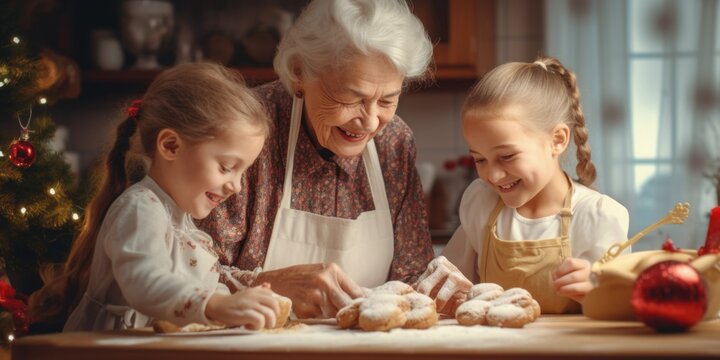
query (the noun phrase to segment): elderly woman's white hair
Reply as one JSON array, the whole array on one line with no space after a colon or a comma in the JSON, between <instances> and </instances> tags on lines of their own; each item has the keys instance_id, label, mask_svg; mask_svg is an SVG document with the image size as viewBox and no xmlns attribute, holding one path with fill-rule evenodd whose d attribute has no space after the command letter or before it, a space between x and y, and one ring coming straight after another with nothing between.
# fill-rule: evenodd
<instances>
[{"instance_id":1,"label":"elderly woman's white hair","mask_svg":"<svg viewBox=\"0 0 720 360\"><path fill-rule=\"evenodd\" d=\"M295 91L294 85L298 80L298 70L305 79L312 78L329 68L341 70L349 56L377 52L387 57L404 77L406 82L424 79L428 74L428 67L432 58L432 44L421 22L412 13L404 0L313 0L287 32L279 45L277 54L274 60L274 68L283 84L291 93Z\"/></svg>"}]
</instances>

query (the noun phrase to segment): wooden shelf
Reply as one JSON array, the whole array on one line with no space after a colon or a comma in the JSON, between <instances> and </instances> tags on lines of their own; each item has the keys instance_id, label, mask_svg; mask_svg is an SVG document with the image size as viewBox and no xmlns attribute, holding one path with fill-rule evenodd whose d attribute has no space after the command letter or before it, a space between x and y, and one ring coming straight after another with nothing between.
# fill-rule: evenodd
<instances>
[{"instance_id":1,"label":"wooden shelf","mask_svg":"<svg viewBox=\"0 0 720 360\"><path fill-rule=\"evenodd\" d=\"M110 88L108 89L127 87L138 89L145 89L162 70L131 70L85 70L82 74L82 79L85 89ZM478 78L475 67L440 65L435 69L434 82L409 89L411 92L428 91L467 90ZM244 67L236 68L244 77L249 86L254 86L276 80L277 76L271 67Z\"/></svg>"},{"instance_id":2,"label":"wooden shelf","mask_svg":"<svg viewBox=\"0 0 720 360\"><path fill-rule=\"evenodd\" d=\"M105 83L146 86L162 71L162 69L154 70L89 70L83 71L82 79L85 84L94 84ZM243 76L250 85L267 82L277 79L277 76L272 68L251 68L236 68Z\"/></svg>"},{"instance_id":3,"label":"wooden shelf","mask_svg":"<svg viewBox=\"0 0 720 360\"><path fill-rule=\"evenodd\" d=\"M495 0L413 0L413 11L423 23L434 45L434 81L409 88L408 92L443 91L467 91L477 80L481 74L492 68L495 62ZM83 84L86 89L99 89L110 92L119 88L145 89L161 70L121 70L117 71L85 70L83 74ZM271 66L265 67L237 67L251 87L278 79Z\"/></svg>"}]
</instances>

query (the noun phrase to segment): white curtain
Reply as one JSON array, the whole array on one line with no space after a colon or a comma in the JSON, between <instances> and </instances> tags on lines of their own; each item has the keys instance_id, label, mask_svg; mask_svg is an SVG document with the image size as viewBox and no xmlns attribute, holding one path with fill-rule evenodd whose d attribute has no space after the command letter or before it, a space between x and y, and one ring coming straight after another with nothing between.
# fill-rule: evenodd
<instances>
[{"instance_id":1,"label":"white curtain","mask_svg":"<svg viewBox=\"0 0 720 360\"><path fill-rule=\"evenodd\" d=\"M716 62L720 63L716 43L718 0L545 0L545 53L556 57L577 75L589 132L593 159L598 169L598 189L624 204L630 212L630 236L663 217L676 202L690 202L692 215L684 225L667 225L638 242L634 249L659 249L664 239L669 236L678 247L696 248L704 242L707 226L707 211L716 204L715 190L710 181L700 175L697 162L688 162L690 150L694 144L701 150L702 159L719 158L717 92L716 85L720 79ZM575 166L569 160L566 166L570 172Z\"/></svg>"}]
</instances>

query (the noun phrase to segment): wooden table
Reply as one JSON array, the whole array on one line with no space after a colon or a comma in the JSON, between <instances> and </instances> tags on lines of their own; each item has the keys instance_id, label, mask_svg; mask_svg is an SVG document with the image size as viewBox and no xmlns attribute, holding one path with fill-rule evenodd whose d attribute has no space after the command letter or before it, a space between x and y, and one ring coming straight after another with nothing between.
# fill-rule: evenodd
<instances>
[{"instance_id":1,"label":"wooden table","mask_svg":"<svg viewBox=\"0 0 720 360\"><path fill-rule=\"evenodd\" d=\"M146 329L129 331L68 333L25 337L14 342L11 348L13 360L45 359L70 360L94 359L117 360L252 359L338 359L347 360L371 358L375 360L390 359L569 359L574 358L587 360L612 358L653 359L720 359L720 320L701 323L684 333L659 334L637 322L610 322L596 321L577 315L567 316L544 316L522 329L506 329L480 326L468 327L460 326L452 319L441 320L436 327L426 330L394 330L387 333L368 333L356 330L338 330L332 321L299 324L295 328L249 334L241 329L231 333L210 333L188 336L157 335Z\"/></svg>"}]
</instances>

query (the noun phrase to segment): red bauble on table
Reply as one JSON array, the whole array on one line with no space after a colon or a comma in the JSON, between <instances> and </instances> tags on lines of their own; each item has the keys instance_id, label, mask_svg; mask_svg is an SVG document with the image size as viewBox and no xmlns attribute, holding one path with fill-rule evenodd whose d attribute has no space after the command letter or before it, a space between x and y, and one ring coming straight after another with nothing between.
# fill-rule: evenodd
<instances>
[{"instance_id":1,"label":"red bauble on table","mask_svg":"<svg viewBox=\"0 0 720 360\"><path fill-rule=\"evenodd\" d=\"M23 140L16 140L11 144L9 154L9 158L12 163L16 166L20 168L27 168L32 165L36 158L36 152L34 147L29 141Z\"/></svg>"},{"instance_id":2,"label":"red bauble on table","mask_svg":"<svg viewBox=\"0 0 720 360\"><path fill-rule=\"evenodd\" d=\"M634 285L631 298L631 303L636 315L642 322L660 332L674 332L683 331L693 326L703 318L707 308L707 300L706 287L703 279L696 269L687 263L676 261L663 261L649 267L639 274Z\"/></svg>"}]
</instances>

